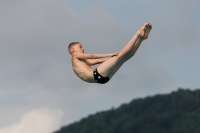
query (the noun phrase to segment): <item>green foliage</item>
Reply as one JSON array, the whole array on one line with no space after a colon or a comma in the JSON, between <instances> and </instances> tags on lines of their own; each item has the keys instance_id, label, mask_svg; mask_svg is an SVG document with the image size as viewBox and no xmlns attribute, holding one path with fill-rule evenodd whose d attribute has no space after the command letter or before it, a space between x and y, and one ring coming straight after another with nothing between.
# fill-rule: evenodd
<instances>
[{"instance_id":1,"label":"green foliage","mask_svg":"<svg viewBox=\"0 0 200 133\"><path fill-rule=\"evenodd\" d=\"M116 109L112 109L108 111L98 113L94 115L91 115L77 122L61 128L60 130L54 133L200 133L200 90L193 91L180 89L176 92L166 95L157 95L152 97L148 97L143 99L137 99L128 104L124 104L120 107Z\"/></svg>"}]
</instances>

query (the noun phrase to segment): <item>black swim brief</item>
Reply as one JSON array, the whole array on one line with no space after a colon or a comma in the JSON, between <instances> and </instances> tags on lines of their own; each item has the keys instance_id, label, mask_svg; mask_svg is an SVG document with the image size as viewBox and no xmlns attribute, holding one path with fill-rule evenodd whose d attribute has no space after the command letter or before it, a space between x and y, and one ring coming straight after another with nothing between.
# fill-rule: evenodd
<instances>
[{"instance_id":1,"label":"black swim brief","mask_svg":"<svg viewBox=\"0 0 200 133\"><path fill-rule=\"evenodd\" d=\"M104 77L99 74L96 68L93 72L93 75L96 82L102 84L107 83L109 81L109 77Z\"/></svg>"}]
</instances>

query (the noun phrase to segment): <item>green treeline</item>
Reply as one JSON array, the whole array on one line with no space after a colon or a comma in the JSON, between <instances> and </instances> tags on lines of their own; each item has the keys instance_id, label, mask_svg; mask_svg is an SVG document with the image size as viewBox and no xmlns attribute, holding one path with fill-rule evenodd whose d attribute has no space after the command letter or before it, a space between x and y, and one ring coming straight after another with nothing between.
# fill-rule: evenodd
<instances>
[{"instance_id":1,"label":"green treeline","mask_svg":"<svg viewBox=\"0 0 200 133\"><path fill-rule=\"evenodd\" d=\"M179 90L170 94L162 95L156 95L151 97L147 97L143 99L138 99L134 100L128 104L124 104L117 109L113 109L106 111L97 113L72 124L63 127L58 131L53 133L200 133L200 90L193 91L180 89Z\"/></svg>"}]
</instances>

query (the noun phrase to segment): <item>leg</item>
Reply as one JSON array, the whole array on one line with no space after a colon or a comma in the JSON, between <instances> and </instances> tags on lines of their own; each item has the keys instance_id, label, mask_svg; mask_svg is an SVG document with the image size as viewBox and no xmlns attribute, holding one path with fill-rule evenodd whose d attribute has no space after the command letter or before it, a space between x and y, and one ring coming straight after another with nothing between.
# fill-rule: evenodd
<instances>
[{"instance_id":1,"label":"leg","mask_svg":"<svg viewBox=\"0 0 200 133\"><path fill-rule=\"evenodd\" d=\"M123 64L125 62L129 59L131 58L120 58L119 56L115 56L113 57L108 60L104 62L100 65L99 66L97 69L100 74L104 77L110 76L108 77L111 78L119 69ZM135 53L137 49L138 49L140 45L143 40L143 39L140 38L140 40L139 38L137 42L136 40L136 50L131 52L130 54L131 56L129 57L132 57Z\"/></svg>"},{"instance_id":2,"label":"leg","mask_svg":"<svg viewBox=\"0 0 200 133\"><path fill-rule=\"evenodd\" d=\"M111 78L119 69L123 64L124 62L126 62L128 59L126 61L125 59L123 63L120 63L111 71L111 72L109 76ZM132 51L132 53L130 53L132 58L132 56L133 56L139 47L143 40L144 39L139 38L136 43L136 45L135 43L136 47L135 51Z\"/></svg>"},{"instance_id":3,"label":"leg","mask_svg":"<svg viewBox=\"0 0 200 133\"><path fill-rule=\"evenodd\" d=\"M119 52L117 56L115 56L104 62L100 65L99 65L97 69L100 74L104 77L110 76L109 77L111 78L117 71L122 65L125 62L133 56L139 47L142 41L147 38L149 33L151 29L151 25L150 25L146 23L146 24L143 25L133 37L123 49ZM148 29L150 30L147 30Z\"/></svg>"}]
</instances>

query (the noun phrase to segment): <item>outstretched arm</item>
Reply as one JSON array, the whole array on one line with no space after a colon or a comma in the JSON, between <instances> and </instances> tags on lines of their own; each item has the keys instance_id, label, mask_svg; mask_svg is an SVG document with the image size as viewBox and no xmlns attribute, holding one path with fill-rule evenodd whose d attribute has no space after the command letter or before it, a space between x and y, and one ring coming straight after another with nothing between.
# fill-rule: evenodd
<instances>
[{"instance_id":1,"label":"outstretched arm","mask_svg":"<svg viewBox=\"0 0 200 133\"><path fill-rule=\"evenodd\" d=\"M98 59L86 59L87 64L90 66L103 63L105 61L109 59L110 58L102 58Z\"/></svg>"},{"instance_id":2,"label":"outstretched arm","mask_svg":"<svg viewBox=\"0 0 200 133\"><path fill-rule=\"evenodd\" d=\"M118 52L111 54L89 54L79 53L75 53L74 52L73 57L80 59L97 59L101 58L110 57L117 55Z\"/></svg>"}]
</instances>

